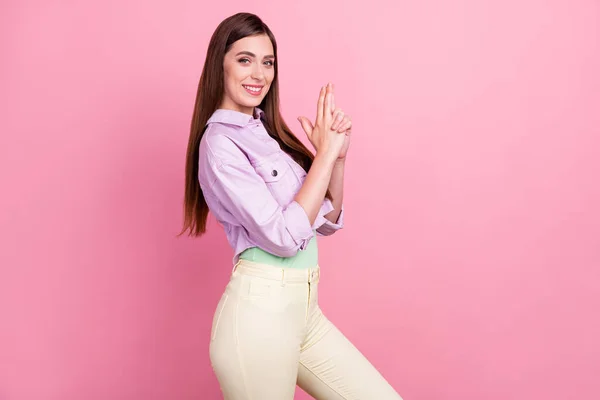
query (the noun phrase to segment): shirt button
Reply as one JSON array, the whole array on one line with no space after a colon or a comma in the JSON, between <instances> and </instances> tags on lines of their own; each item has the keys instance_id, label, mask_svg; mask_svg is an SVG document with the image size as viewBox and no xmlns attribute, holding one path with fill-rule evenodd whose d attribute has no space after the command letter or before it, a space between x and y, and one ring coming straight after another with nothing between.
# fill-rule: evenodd
<instances>
[{"instance_id":1,"label":"shirt button","mask_svg":"<svg viewBox=\"0 0 600 400\"><path fill-rule=\"evenodd\" d=\"M277 170L273 170L271 174L273 175L271 176L275 176L274 177L278 175L278 174Z\"/></svg>"}]
</instances>

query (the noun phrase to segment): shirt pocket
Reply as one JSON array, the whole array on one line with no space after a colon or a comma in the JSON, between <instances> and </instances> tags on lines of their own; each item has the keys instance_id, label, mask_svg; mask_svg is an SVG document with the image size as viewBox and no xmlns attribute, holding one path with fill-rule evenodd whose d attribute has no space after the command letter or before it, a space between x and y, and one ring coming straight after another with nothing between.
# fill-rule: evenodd
<instances>
[{"instance_id":1,"label":"shirt pocket","mask_svg":"<svg viewBox=\"0 0 600 400\"><path fill-rule=\"evenodd\" d=\"M261 159L254 167L256 172L264 181L269 190L278 203L283 206L288 205L293 199L298 188L298 180L288 161L280 153L275 153Z\"/></svg>"}]
</instances>

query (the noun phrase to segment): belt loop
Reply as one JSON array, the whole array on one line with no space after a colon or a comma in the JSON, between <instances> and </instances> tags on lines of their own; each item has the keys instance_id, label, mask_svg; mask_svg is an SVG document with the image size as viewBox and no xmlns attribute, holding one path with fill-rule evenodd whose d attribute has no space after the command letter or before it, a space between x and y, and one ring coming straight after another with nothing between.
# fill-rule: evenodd
<instances>
[{"instance_id":1,"label":"belt loop","mask_svg":"<svg viewBox=\"0 0 600 400\"><path fill-rule=\"evenodd\" d=\"M285 285L285 268L281 268L281 286L284 287Z\"/></svg>"}]
</instances>

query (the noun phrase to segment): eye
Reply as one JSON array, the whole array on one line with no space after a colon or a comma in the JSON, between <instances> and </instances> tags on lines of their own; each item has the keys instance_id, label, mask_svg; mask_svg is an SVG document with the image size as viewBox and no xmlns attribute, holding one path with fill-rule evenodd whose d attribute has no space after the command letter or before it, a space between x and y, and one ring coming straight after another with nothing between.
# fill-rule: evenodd
<instances>
[{"instance_id":1,"label":"eye","mask_svg":"<svg viewBox=\"0 0 600 400\"><path fill-rule=\"evenodd\" d=\"M274 64L274 62L270 60L268 61L265 62L265 63L270 66L273 66Z\"/></svg>"},{"instance_id":2,"label":"eye","mask_svg":"<svg viewBox=\"0 0 600 400\"><path fill-rule=\"evenodd\" d=\"M246 60L248 62L249 62L251 61L247 58L243 58L237 61L239 61L239 62L244 64Z\"/></svg>"}]
</instances>

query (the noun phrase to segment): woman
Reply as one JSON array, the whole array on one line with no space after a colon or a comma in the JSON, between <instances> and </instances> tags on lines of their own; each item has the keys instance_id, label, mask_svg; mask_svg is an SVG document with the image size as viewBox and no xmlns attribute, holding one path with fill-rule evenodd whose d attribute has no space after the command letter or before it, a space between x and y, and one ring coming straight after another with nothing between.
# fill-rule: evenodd
<instances>
[{"instance_id":1,"label":"woman","mask_svg":"<svg viewBox=\"0 0 600 400\"><path fill-rule=\"evenodd\" d=\"M314 125L304 116L299 120L316 152L314 156L294 135L283 120L279 111L279 96L276 40L268 27L254 14L240 13L223 20L211 38L197 94L187 154L184 230L198 236L205 232L209 208L223 227L234 251L232 275L219 302L213 320L210 343L210 359L225 399L285 400L293 398L296 384L317 399L360 399L379 400L401 398L363 355L325 318L318 305L319 272L316 235L332 235L344 225L342 203L344 166L350 139L350 119L334 106L332 85L322 88L318 98L317 117Z\"/></svg>"}]
</instances>

